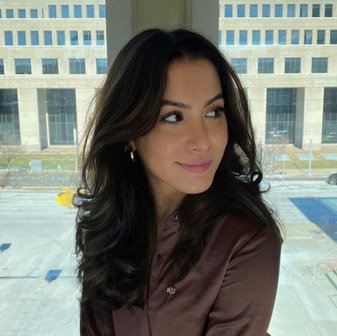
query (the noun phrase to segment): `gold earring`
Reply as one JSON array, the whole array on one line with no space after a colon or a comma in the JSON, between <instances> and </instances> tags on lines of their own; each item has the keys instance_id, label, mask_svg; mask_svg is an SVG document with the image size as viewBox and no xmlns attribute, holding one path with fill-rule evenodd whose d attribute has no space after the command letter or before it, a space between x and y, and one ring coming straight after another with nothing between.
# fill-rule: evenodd
<instances>
[{"instance_id":1,"label":"gold earring","mask_svg":"<svg viewBox=\"0 0 337 336\"><path fill-rule=\"evenodd\" d=\"M135 159L134 150L133 150L131 151L130 152L130 157L133 162L135 161Z\"/></svg>"}]
</instances>

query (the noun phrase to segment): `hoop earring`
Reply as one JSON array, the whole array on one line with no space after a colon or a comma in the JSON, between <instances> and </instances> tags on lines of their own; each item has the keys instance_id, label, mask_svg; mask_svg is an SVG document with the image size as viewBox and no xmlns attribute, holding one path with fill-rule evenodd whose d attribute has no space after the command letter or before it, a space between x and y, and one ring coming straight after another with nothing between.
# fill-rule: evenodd
<instances>
[{"instance_id":1,"label":"hoop earring","mask_svg":"<svg viewBox=\"0 0 337 336\"><path fill-rule=\"evenodd\" d=\"M130 150L130 155L131 161L135 162L135 157L134 152L135 152L133 149L131 152Z\"/></svg>"}]
</instances>

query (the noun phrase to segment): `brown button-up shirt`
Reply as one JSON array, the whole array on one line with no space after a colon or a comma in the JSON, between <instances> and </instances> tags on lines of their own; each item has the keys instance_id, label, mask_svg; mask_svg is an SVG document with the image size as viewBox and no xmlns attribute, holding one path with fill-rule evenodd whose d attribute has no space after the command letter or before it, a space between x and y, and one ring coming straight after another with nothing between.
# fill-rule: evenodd
<instances>
[{"instance_id":1,"label":"brown button-up shirt","mask_svg":"<svg viewBox=\"0 0 337 336\"><path fill-rule=\"evenodd\" d=\"M265 336L271 316L277 287L280 257L281 242L278 236L273 230L256 223L248 218L230 214L217 224L199 261L183 280L174 284L158 283L158 277L163 264L177 241L179 226L179 222L173 213L167 220L153 260L149 288L148 299L144 309L124 307L112 312L114 332L116 336L234 336Z\"/></svg>"}]
</instances>

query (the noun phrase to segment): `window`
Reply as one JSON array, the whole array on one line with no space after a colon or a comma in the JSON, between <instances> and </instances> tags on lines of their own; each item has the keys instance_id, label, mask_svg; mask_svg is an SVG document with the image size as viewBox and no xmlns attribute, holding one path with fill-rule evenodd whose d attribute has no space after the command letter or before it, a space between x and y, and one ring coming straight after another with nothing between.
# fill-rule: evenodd
<instances>
[{"instance_id":1,"label":"window","mask_svg":"<svg viewBox=\"0 0 337 336\"><path fill-rule=\"evenodd\" d=\"M38 13L37 9L30 9L30 17L33 18L38 18Z\"/></svg>"},{"instance_id":2,"label":"window","mask_svg":"<svg viewBox=\"0 0 337 336\"><path fill-rule=\"evenodd\" d=\"M240 30L239 33L239 44L242 45L247 45L247 30Z\"/></svg>"},{"instance_id":3,"label":"window","mask_svg":"<svg viewBox=\"0 0 337 336\"><path fill-rule=\"evenodd\" d=\"M318 4L313 4L312 9L312 17L320 17L320 5Z\"/></svg>"},{"instance_id":4,"label":"window","mask_svg":"<svg viewBox=\"0 0 337 336\"><path fill-rule=\"evenodd\" d=\"M337 30L331 30L330 33L330 44L337 44Z\"/></svg>"},{"instance_id":5,"label":"window","mask_svg":"<svg viewBox=\"0 0 337 336\"><path fill-rule=\"evenodd\" d=\"M260 30L253 30L252 33L252 44L255 45L260 45Z\"/></svg>"},{"instance_id":6,"label":"window","mask_svg":"<svg viewBox=\"0 0 337 336\"><path fill-rule=\"evenodd\" d=\"M232 58L231 61L231 63L236 72L236 73L241 74L246 74L247 72L247 58Z\"/></svg>"},{"instance_id":7,"label":"window","mask_svg":"<svg viewBox=\"0 0 337 336\"><path fill-rule=\"evenodd\" d=\"M4 64L3 59L0 59L0 75L3 75L4 73Z\"/></svg>"},{"instance_id":8,"label":"window","mask_svg":"<svg viewBox=\"0 0 337 336\"><path fill-rule=\"evenodd\" d=\"M101 18L105 18L106 16L105 5L99 5L99 17Z\"/></svg>"},{"instance_id":9,"label":"window","mask_svg":"<svg viewBox=\"0 0 337 336\"><path fill-rule=\"evenodd\" d=\"M14 13L13 9L6 9L6 18L14 18Z\"/></svg>"},{"instance_id":10,"label":"window","mask_svg":"<svg viewBox=\"0 0 337 336\"><path fill-rule=\"evenodd\" d=\"M47 45L52 45L52 32L50 31L44 31L44 44Z\"/></svg>"},{"instance_id":11,"label":"window","mask_svg":"<svg viewBox=\"0 0 337 336\"><path fill-rule=\"evenodd\" d=\"M70 39L71 45L76 45L80 44L78 42L78 32L76 31L70 31Z\"/></svg>"},{"instance_id":12,"label":"window","mask_svg":"<svg viewBox=\"0 0 337 336\"><path fill-rule=\"evenodd\" d=\"M226 33L226 45L234 45L234 30L227 30Z\"/></svg>"},{"instance_id":13,"label":"window","mask_svg":"<svg viewBox=\"0 0 337 336\"><path fill-rule=\"evenodd\" d=\"M86 5L87 18L94 18L94 5Z\"/></svg>"},{"instance_id":14,"label":"window","mask_svg":"<svg viewBox=\"0 0 337 336\"><path fill-rule=\"evenodd\" d=\"M83 44L85 45L89 45L93 44L91 42L91 31L83 31Z\"/></svg>"},{"instance_id":15,"label":"window","mask_svg":"<svg viewBox=\"0 0 337 336\"><path fill-rule=\"evenodd\" d=\"M328 88L324 88L323 118L322 139L322 143L337 143L337 108L336 110L337 102L337 87L330 87Z\"/></svg>"},{"instance_id":16,"label":"window","mask_svg":"<svg viewBox=\"0 0 337 336\"><path fill-rule=\"evenodd\" d=\"M262 16L265 17L270 17L270 5L268 4L263 4L262 7Z\"/></svg>"},{"instance_id":17,"label":"window","mask_svg":"<svg viewBox=\"0 0 337 336\"><path fill-rule=\"evenodd\" d=\"M300 17L308 17L308 5L306 4L301 4L300 7Z\"/></svg>"},{"instance_id":18,"label":"window","mask_svg":"<svg viewBox=\"0 0 337 336\"><path fill-rule=\"evenodd\" d=\"M273 31L271 30L266 30L265 33L265 45L272 45L273 43Z\"/></svg>"},{"instance_id":19,"label":"window","mask_svg":"<svg viewBox=\"0 0 337 336\"><path fill-rule=\"evenodd\" d=\"M274 59L272 58L258 58L258 73L263 74L269 74L274 72Z\"/></svg>"},{"instance_id":20,"label":"window","mask_svg":"<svg viewBox=\"0 0 337 336\"><path fill-rule=\"evenodd\" d=\"M285 73L300 73L301 71L301 58L285 58Z\"/></svg>"},{"instance_id":21,"label":"window","mask_svg":"<svg viewBox=\"0 0 337 336\"><path fill-rule=\"evenodd\" d=\"M72 74L84 74L86 73L85 64L85 59L83 58L70 58L69 61L69 73Z\"/></svg>"},{"instance_id":22,"label":"window","mask_svg":"<svg viewBox=\"0 0 337 336\"><path fill-rule=\"evenodd\" d=\"M250 17L256 18L258 15L257 16L258 12L258 6L255 4L251 4L250 7Z\"/></svg>"},{"instance_id":23,"label":"window","mask_svg":"<svg viewBox=\"0 0 337 336\"><path fill-rule=\"evenodd\" d=\"M225 5L225 17L227 18L231 18L232 16L232 5Z\"/></svg>"},{"instance_id":24,"label":"window","mask_svg":"<svg viewBox=\"0 0 337 336\"><path fill-rule=\"evenodd\" d=\"M107 59L105 58L97 58L96 61L96 73L99 74L106 74L107 72Z\"/></svg>"},{"instance_id":25,"label":"window","mask_svg":"<svg viewBox=\"0 0 337 336\"><path fill-rule=\"evenodd\" d=\"M295 5L293 4L288 4L287 7L287 16L290 17L295 17Z\"/></svg>"},{"instance_id":26,"label":"window","mask_svg":"<svg viewBox=\"0 0 337 336\"><path fill-rule=\"evenodd\" d=\"M325 17L332 17L333 15L332 16L333 11L333 7L332 4L326 4L325 7Z\"/></svg>"},{"instance_id":27,"label":"window","mask_svg":"<svg viewBox=\"0 0 337 336\"><path fill-rule=\"evenodd\" d=\"M241 4L237 5L237 17L243 18L244 16L245 18L245 6L244 4Z\"/></svg>"},{"instance_id":28,"label":"window","mask_svg":"<svg viewBox=\"0 0 337 336\"><path fill-rule=\"evenodd\" d=\"M26 18L26 13L25 9L19 9L18 12L18 16L20 19L25 18Z\"/></svg>"},{"instance_id":29,"label":"window","mask_svg":"<svg viewBox=\"0 0 337 336\"><path fill-rule=\"evenodd\" d=\"M13 45L13 35L11 31L6 31L4 32L5 36L5 45Z\"/></svg>"},{"instance_id":30,"label":"window","mask_svg":"<svg viewBox=\"0 0 337 336\"><path fill-rule=\"evenodd\" d=\"M18 45L26 45L26 35L25 31L19 31L17 32L18 40Z\"/></svg>"},{"instance_id":31,"label":"window","mask_svg":"<svg viewBox=\"0 0 337 336\"><path fill-rule=\"evenodd\" d=\"M30 32L31 36L31 45L39 45L39 32L37 31L32 31Z\"/></svg>"},{"instance_id":32,"label":"window","mask_svg":"<svg viewBox=\"0 0 337 336\"><path fill-rule=\"evenodd\" d=\"M96 45L104 45L104 31L96 31Z\"/></svg>"},{"instance_id":33,"label":"window","mask_svg":"<svg viewBox=\"0 0 337 336\"><path fill-rule=\"evenodd\" d=\"M292 30L291 33L291 44L299 44L299 30Z\"/></svg>"},{"instance_id":34,"label":"window","mask_svg":"<svg viewBox=\"0 0 337 336\"><path fill-rule=\"evenodd\" d=\"M58 17L56 15L56 5L50 5L48 6L49 14L49 18L54 18Z\"/></svg>"},{"instance_id":35,"label":"window","mask_svg":"<svg viewBox=\"0 0 337 336\"><path fill-rule=\"evenodd\" d=\"M0 8L0 18L2 18L2 12Z\"/></svg>"},{"instance_id":36,"label":"window","mask_svg":"<svg viewBox=\"0 0 337 336\"><path fill-rule=\"evenodd\" d=\"M318 30L317 33L317 44L325 44L325 30Z\"/></svg>"},{"instance_id":37,"label":"window","mask_svg":"<svg viewBox=\"0 0 337 336\"><path fill-rule=\"evenodd\" d=\"M74 5L74 17L77 18L82 18L82 10L81 5Z\"/></svg>"},{"instance_id":38,"label":"window","mask_svg":"<svg viewBox=\"0 0 337 336\"><path fill-rule=\"evenodd\" d=\"M15 73L18 74L31 74L31 59L26 59L26 58L24 59L15 59Z\"/></svg>"},{"instance_id":39,"label":"window","mask_svg":"<svg viewBox=\"0 0 337 336\"><path fill-rule=\"evenodd\" d=\"M57 41L58 45L65 45L65 32L63 31L57 31Z\"/></svg>"},{"instance_id":40,"label":"window","mask_svg":"<svg viewBox=\"0 0 337 336\"><path fill-rule=\"evenodd\" d=\"M328 58L312 58L312 73L327 73L328 65Z\"/></svg>"},{"instance_id":41,"label":"window","mask_svg":"<svg viewBox=\"0 0 337 336\"><path fill-rule=\"evenodd\" d=\"M283 17L283 5L281 4L276 4L275 7L275 17Z\"/></svg>"},{"instance_id":42,"label":"window","mask_svg":"<svg viewBox=\"0 0 337 336\"><path fill-rule=\"evenodd\" d=\"M222 32L220 29L218 32L218 44L221 45L222 45Z\"/></svg>"},{"instance_id":43,"label":"window","mask_svg":"<svg viewBox=\"0 0 337 336\"><path fill-rule=\"evenodd\" d=\"M312 30L305 30L304 33L304 44L312 44Z\"/></svg>"},{"instance_id":44,"label":"window","mask_svg":"<svg viewBox=\"0 0 337 336\"><path fill-rule=\"evenodd\" d=\"M286 30L279 30L278 33L278 44L281 45L285 45L286 43Z\"/></svg>"},{"instance_id":45,"label":"window","mask_svg":"<svg viewBox=\"0 0 337 336\"><path fill-rule=\"evenodd\" d=\"M50 58L45 58L43 59L42 60L42 73L45 74L58 74L58 59Z\"/></svg>"},{"instance_id":46,"label":"window","mask_svg":"<svg viewBox=\"0 0 337 336\"><path fill-rule=\"evenodd\" d=\"M62 5L61 8L61 14L62 18L69 18L69 6L67 5Z\"/></svg>"}]
</instances>

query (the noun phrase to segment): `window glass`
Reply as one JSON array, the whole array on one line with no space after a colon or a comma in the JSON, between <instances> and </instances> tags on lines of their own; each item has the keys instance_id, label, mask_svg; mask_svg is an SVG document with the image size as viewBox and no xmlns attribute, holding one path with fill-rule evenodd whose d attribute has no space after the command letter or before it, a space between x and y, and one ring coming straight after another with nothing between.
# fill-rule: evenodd
<instances>
[{"instance_id":1,"label":"window glass","mask_svg":"<svg viewBox=\"0 0 337 336\"><path fill-rule=\"evenodd\" d=\"M242 45L247 45L247 30L240 30L239 33L239 44Z\"/></svg>"},{"instance_id":2,"label":"window glass","mask_svg":"<svg viewBox=\"0 0 337 336\"><path fill-rule=\"evenodd\" d=\"M221 45L222 45L222 32L220 29L218 32L218 44Z\"/></svg>"},{"instance_id":3,"label":"window glass","mask_svg":"<svg viewBox=\"0 0 337 336\"><path fill-rule=\"evenodd\" d=\"M84 45L90 45L92 44L91 39L91 31L83 31L83 41Z\"/></svg>"},{"instance_id":4,"label":"window glass","mask_svg":"<svg viewBox=\"0 0 337 336\"><path fill-rule=\"evenodd\" d=\"M226 45L234 45L234 30L227 30L226 33Z\"/></svg>"},{"instance_id":5,"label":"window glass","mask_svg":"<svg viewBox=\"0 0 337 336\"><path fill-rule=\"evenodd\" d=\"M33 18L38 18L38 13L37 9L30 9L30 17Z\"/></svg>"},{"instance_id":6,"label":"window glass","mask_svg":"<svg viewBox=\"0 0 337 336\"><path fill-rule=\"evenodd\" d=\"M69 61L69 73L72 74L84 74L86 73L85 64L85 59L83 58L70 58Z\"/></svg>"},{"instance_id":7,"label":"window glass","mask_svg":"<svg viewBox=\"0 0 337 336\"><path fill-rule=\"evenodd\" d=\"M55 18L57 17L56 12L56 5L50 5L48 6L49 14L49 18Z\"/></svg>"},{"instance_id":8,"label":"window glass","mask_svg":"<svg viewBox=\"0 0 337 336\"><path fill-rule=\"evenodd\" d=\"M18 40L18 45L22 45L20 46L26 45L26 35L25 31L19 31L17 32Z\"/></svg>"},{"instance_id":9,"label":"window glass","mask_svg":"<svg viewBox=\"0 0 337 336\"><path fill-rule=\"evenodd\" d=\"M31 31L31 45L39 45L39 32L37 31Z\"/></svg>"},{"instance_id":10,"label":"window glass","mask_svg":"<svg viewBox=\"0 0 337 336\"><path fill-rule=\"evenodd\" d=\"M231 61L231 63L236 72L236 73L241 74L246 74L247 72L247 58L232 58Z\"/></svg>"},{"instance_id":11,"label":"window glass","mask_svg":"<svg viewBox=\"0 0 337 336\"><path fill-rule=\"evenodd\" d=\"M106 74L107 72L107 59L105 58L96 58L96 73L99 74Z\"/></svg>"},{"instance_id":12,"label":"window glass","mask_svg":"<svg viewBox=\"0 0 337 336\"><path fill-rule=\"evenodd\" d=\"M99 17L101 18L105 18L106 15L105 10L105 5L99 5Z\"/></svg>"},{"instance_id":13,"label":"window glass","mask_svg":"<svg viewBox=\"0 0 337 336\"><path fill-rule=\"evenodd\" d=\"M104 45L104 31L96 31L96 45Z\"/></svg>"},{"instance_id":14,"label":"window glass","mask_svg":"<svg viewBox=\"0 0 337 336\"><path fill-rule=\"evenodd\" d=\"M291 44L299 44L299 30L292 30L291 33Z\"/></svg>"},{"instance_id":15,"label":"window glass","mask_svg":"<svg viewBox=\"0 0 337 336\"><path fill-rule=\"evenodd\" d=\"M304 44L312 44L312 30L305 30L304 33Z\"/></svg>"},{"instance_id":16,"label":"window glass","mask_svg":"<svg viewBox=\"0 0 337 336\"><path fill-rule=\"evenodd\" d=\"M52 32L50 31L44 31L44 44L47 45L52 45Z\"/></svg>"},{"instance_id":17,"label":"window glass","mask_svg":"<svg viewBox=\"0 0 337 336\"><path fill-rule=\"evenodd\" d=\"M295 5L293 4L288 4L287 7L287 16L290 17L295 17Z\"/></svg>"},{"instance_id":18,"label":"window glass","mask_svg":"<svg viewBox=\"0 0 337 336\"><path fill-rule=\"evenodd\" d=\"M57 31L57 39L58 45L65 45L65 31Z\"/></svg>"},{"instance_id":19,"label":"window glass","mask_svg":"<svg viewBox=\"0 0 337 336\"><path fill-rule=\"evenodd\" d=\"M231 18L233 14L232 11L232 5L225 5L225 17L227 18Z\"/></svg>"},{"instance_id":20,"label":"window glass","mask_svg":"<svg viewBox=\"0 0 337 336\"><path fill-rule=\"evenodd\" d=\"M300 17L308 17L308 5L306 4L301 4L300 7Z\"/></svg>"},{"instance_id":21,"label":"window glass","mask_svg":"<svg viewBox=\"0 0 337 336\"><path fill-rule=\"evenodd\" d=\"M6 9L6 18L14 18L14 13L13 9Z\"/></svg>"},{"instance_id":22,"label":"window glass","mask_svg":"<svg viewBox=\"0 0 337 336\"><path fill-rule=\"evenodd\" d=\"M77 18L82 18L82 9L81 5L74 5L74 17Z\"/></svg>"},{"instance_id":23,"label":"window glass","mask_svg":"<svg viewBox=\"0 0 337 336\"><path fill-rule=\"evenodd\" d=\"M320 17L320 4L313 4L312 9L312 17Z\"/></svg>"},{"instance_id":24,"label":"window glass","mask_svg":"<svg viewBox=\"0 0 337 336\"><path fill-rule=\"evenodd\" d=\"M62 5L61 8L61 14L62 18L69 18L69 5Z\"/></svg>"},{"instance_id":25,"label":"window glass","mask_svg":"<svg viewBox=\"0 0 337 336\"><path fill-rule=\"evenodd\" d=\"M6 31L4 32L5 36L5 45L13 45L13 35L12 31Z\"/></svg>"},{"instance_id":26,"label":"window glass","mask_svg":"<svg viewBox=\"0 0 337 336\"><path fill-rule=\"evenodd\" d=\"M331 30L330 33L330 44L337 44L337 30Z\"/></svg>"},{"instance_id":27,"label":"window glass","mask_svg":"<svg viewBox=\"0 0 337 336\"><path fill-rule=\"evenodd\" d=\"M274 59L272 58L258 58L258 73L265 74L270 74L274 72Z\"/></svg>"},{"instance_id":28,"label":"window glass","mask_svg":"<svg viewBox=\"0 0 337 336\"><path fill-rule=\"evenodd\" d=\"M244 16L245 18L245 6L244 4L241 4L237 5L237 17L243 18Z\"/></svg>"},{"instance_id":29,"label":"window glass","mask_svg":"<svg viewBox=\"0 0 337 336\"><path fill-rule=\"evenodd\" d=\"M337 103L337 87L325 87L324 90L323 116L322 139L322 143L337 143L337 107L336 109Z\"/></svg>"},{"instance_id":30,"label":"window glass","mask_svg":"<svg viewBox=\"0 0 337 336\"><path fill-rule=\"evenodd\" d=\"M312 73L327 73L328 65L328 58L323 57L317 58L313 57L315 58L312 58Z\"/></svg>"},{"instance_id":31,"label":"window glass","mask_svg":"<svg viewBox=\"0 0 337 336\"><path fill-rule=\"evenodd\" d=\"M279 30L278 33L278 44L281 45L285 45L286 43L286 30Z\"/></svg>"},{"instance_id":32,"label":"window glass","mask_svg":"<svg viewBox=\"0 0 337 336\"><path fill-rule=\"evenodd\" d=\"M71 45L76 45L80 44L78 42L78 32L76 31L70 31L70 39Z\"/></svg>"},{"instance_id":33,"label":"window glass","mask_svg":"<svg viewBox=\"0 0 337 336\"><path fill-rule=\"evenodd\" d=\"M268 45L272 45L273 43L273 30L266 30L265 33L265 44Z\"/></svg>"},{"instance_id":34,"label":"window glass","mask_svg":"<svg viewBox=\"0 0 337 336\"><path fill-rule=\"evenodd\" d=\"M325 17L332 17L333 15L333 8L332 4L325 4Z\"/></svg>"},{"instance_id":35,"label":"window glass","mask_svg":"<svg viewBox=\"0 0 337 336\"><path fill-rule=\"evenodd\" d=\"M253 30L252 33L252 44L255 45L260 45L261 41L260 43L260 30Z\"/></svg>"},{"instance_id":36,"label":"window glass","mask_svg":"<svg viewBox=\"0 0 337 336\"><path fill-rule=\"evenodd\" d=\"M0 18L2 18L2 10L0 8Z\"/></svg>"},{"instance_id":37,"label":"window glass","mask_svg":"<svg viewBox=\"0 0 337 336\"><path fill-rule=\"evenodd\" d=\"M19 9L18 12L18 17L21 18L26 18L26 13L25 9Z\"/></svg>"},{"instance_id":38,"label":"window glass","mask_svg":"<svg viewBox=\"0 0 337 336\"><path fill-rule=\"evenodd\" d=\"M263 4L262 7L262 16L265 17L270 17L270 5L268 4Z\"/></svg>"},{"instance_id":39,"label":"window glass","mask_svg":"<svg viewBox=\"0 0 337 336\"><path fill-rule=\"evenodd\" d=\"M256 18L258 15L258 6L255 4L251 4L250 7L250 17L252 17Z\"/></svg>"},{"instance_id":40,"label":"window glass","mask_svg":"<svg viewBox=\"0 0 337 336\"><path fill-rule=\"evenodd\" d=\"M4 60L2 59L0 59L0 75L3 75L4 73Z\"/></svg>"},{"instance_id":41,"label":"window glass","mask_svg":"<svg viewBox=\"0 0 337 336\"><path fill-rule=\"evenodd\" d=\"M58 59L52 58L43 58L42 61L42 73L45 74L58 74Z\"/></svg>"},{"instance_id":42,"label":"window glass","mask_svg":"<svg viewBox=\"0 0 337 336\"><path fill-rule=\"evenodd\" d=\"M276 4L275 7L275 17L283 17L283 5L281 4Z\"/></svg>"},{"instance_id":43,"label":"window glass","mask_svg":"<svg viewBox=\"0 0 337 336\"><path fill-rule=\"evenodd\" d=\"M86 5L87 18L94 18L94 5Z\"/></svg>"},{"instance_id":44,"label":"window glass","mask_svg":"<svg viewBox=\"0 0 337 336\"><path fill-rule=\"evenodd\" d=\"M325 30L318 30L317 33L317 44L325 44Z\"/></svg>"},{"instance_id":45,"label":"window glass","mask_svg":"<svg viewBox=\"0 0 337 336\"><path fill-rule=\"evenodd\" d=\"M25 58L21 58L23 59L15 59L15 73L18 74L31 74L31 59Z\"/></svg>"},{"instance_id":46,"label":"window glass","mask_svg":"<svg viewBox=\"0 0 337 336\"><path fill-rule=\"evenodd\" d=\"M285 58L285 73L300 73L301 71L301 58Z\"/></svg>"}]
</instances>

